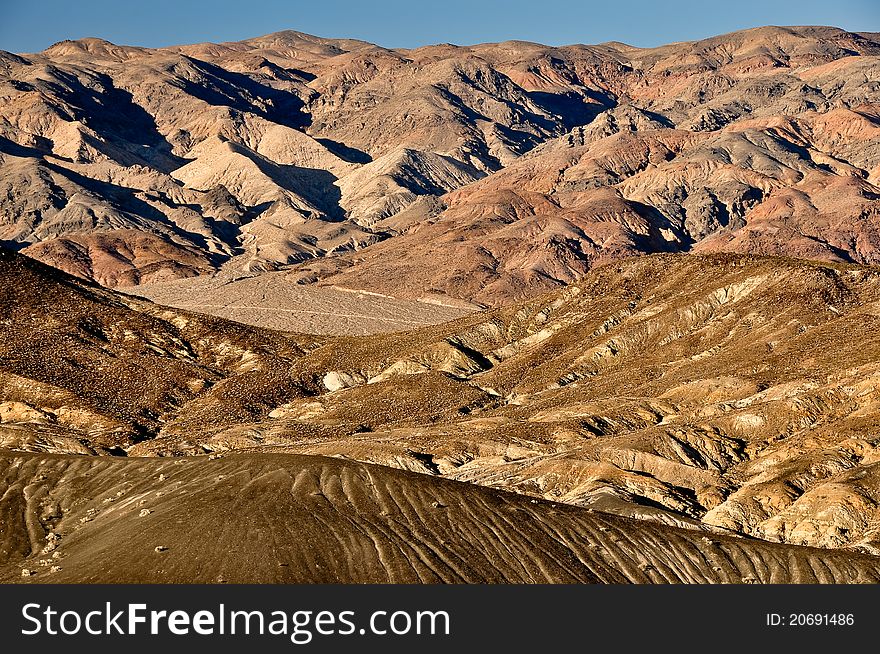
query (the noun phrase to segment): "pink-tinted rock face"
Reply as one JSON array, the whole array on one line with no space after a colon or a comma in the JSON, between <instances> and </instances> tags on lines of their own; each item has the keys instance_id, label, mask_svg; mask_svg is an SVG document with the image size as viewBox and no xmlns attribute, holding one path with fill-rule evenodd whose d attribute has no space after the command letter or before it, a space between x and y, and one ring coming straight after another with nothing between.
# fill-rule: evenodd
<instances>
[{"instance_id":1,"label":"pink-tinted rock face","mask_svg":"<svg viewBox=\"0 0 880 654\"><path fill-rule=\"evenodd\" d=\"M95 39L61 43L33 55L3 54L0 69L0 239L65 270L112 287L191 276L217 270L258 272L293 267L300 283L320 281L408 298L447 296L489 306L527 297L578 278L598 263L636 254L671 251L728 251L876 263L880 133L880 46L873 37L830 28L766 28L650 49L615 44L553 48L524 42L393 50L357 41L322 39L290 31L235 43L151 49L123 47Z\"/></svg>"}]
</instances>

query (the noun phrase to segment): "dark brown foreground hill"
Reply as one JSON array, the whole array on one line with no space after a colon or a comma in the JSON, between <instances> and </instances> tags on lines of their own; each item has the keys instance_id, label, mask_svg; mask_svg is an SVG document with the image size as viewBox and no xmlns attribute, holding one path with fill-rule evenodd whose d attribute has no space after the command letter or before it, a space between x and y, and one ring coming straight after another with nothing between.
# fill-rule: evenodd
<instances>
[{"instance_id":1,"label":"dark brown foreground hill","mask_svg":"<svg viewBox=\"0 0 880 654\"><path fill-rule=\"evenodd\" d=\"M377 466L312 456L231 454L220 459L130 459L4 453L0 458L0 517L0 580L9 582L126 583L560 583L852 583L880 581L880 558L858 554L780 545L652 524L480 487Z\"/></svg>"}]
</instances>

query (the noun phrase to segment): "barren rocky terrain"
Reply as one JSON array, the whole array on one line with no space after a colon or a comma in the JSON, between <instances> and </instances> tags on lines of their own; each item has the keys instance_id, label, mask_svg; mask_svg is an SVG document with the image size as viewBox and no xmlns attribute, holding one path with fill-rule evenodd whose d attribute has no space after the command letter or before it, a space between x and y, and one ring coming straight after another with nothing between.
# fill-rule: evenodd
<instances>
[{"instance_id":1,"label":"barren rocky terrain","mask_svg":"<svg viewBox=\"0 0 880 654\"><path fill-rule=\"evenodd\" d=\"M449 321L472 312L478 305L447 298L424 297L416 301L399 299L378 293L345 288L298 284L286 270L244 275L208 275L137 286L125 290L158 303L201 312L252 325L285 331L333 335L361 335L399 331Z\"/></svg>"},{"instance_id":2,"label":"barren rocky terrain","mask_svg":"<svg viewBox=\"0 0 880 654\"><path fill-rule=\"evenodd\" d=\"M766 27L648 50L616 43L554 47L518 42L401 50L286 31L240 42L146 49L89 39L66 41L34 54L0 53L0 582L878 582L880 572L880 35L820 27Z\"/></svg>"},{"instance_id":3,"label":"barren rocky terrain","mask_svg":"<svg viewBox=\"0 0 880 654\"><path fill-rule=\"evenodd\" d=\"M494 525L499 516L473 516L471 501L509 503L582 521L585 530L607 520L630 539L616 565L585 561L584 546L608 553L612 543L579 539L561 541L570 563L540 573L509 569L509 561L481 573L416 567L406 552L371 569L369 580L726 580L873 580L878 549L877 367L880 273L872 267L736 255L655 255L600 267L575 284L524 303L406 332L355 337L308 336L268 330L169 308L82 282L25 257L4 250L0 357L0 442L10 456L2 509L25 525L7 534L5 574L14 577L46 560L40 539L72 543L70 571L56 580L105 580L138 554L115 541L152 523L138 519L142 509L178 515L203 502L195 488L211 477L204 506L228 511L220 497L238 497L240 519L267 525L275 510L257 498L279 493L304 511L299 476L345 490L327 499L336 513L362 509L345 498L386 491L358 486L367 474L400 481L410 507L386 510L426 512L453 504L466 513L453 519L455 557L476 523ZM342 571L276 570L272 562L254 563L254 579L350 580L369 551L358 546ZM87 512L126 494L134 484L141 506L126 498L115 530L94 532ZM453 556L433 539L452 537L445 525L428 537L423 518L409 512L403 523L413 548L430 539L431 558ZM566 519L546 517L515 538L558 539L561 528L578 530ZM363 462L351 484L327 472L327 456ZM186 489L167 498L159 481L179 464L189 473ZM743 547L712 569L704 545L717 541ZM208 573L174 557L167 574L202 581ZM513 537L506 522L480 542L488 548L506 548ZM639 577L638 565L669 566L688 547L683 569ZM156 581L158 571L142 561L122 578ZM343 517L336 539L367 528ZM118 561L84 563L97 549ZM757 572L746 570L749 556L768 562ZM382 532L379 552L402 536ZM806 562L787 569L779 561L783 555ZM301 556L295 542L277 560ZM221 483L227 477L241 480L241 489ZM389 467L415 473L396 477ZM164 538L184 539L177 528ZM263 480L250 487L249 474Z\"/></svg>"},{"instance_id":4,"label":"barren rocky terrain","mask_svg":"<svg viewBox=\"0 0 880 654\"><path fill-rule=\"evenodd\" d=\"M722 536L709 538L692 531L640 523L628 519L381 467L326 458L285 455L242 455L207 461L203 459L129 459L17 454L2 457L0 512L5 525L0 553L0 580L8 582L139 583L195 582L200 583L709 583L815 582L876 583L880 578L880 558L848 553L783 546Z\"/></svg>"},{"instance_id":5,"label":"barren rocky terrain","mask_svg":"<svg viewBox=\"0 0 880 654\"><path fill-rule=\"evenodd\" d=\"M111 287L161 282L217 272L236 274L288 268L296 282L366 290L396 297L497 306L570 283L599 263L645 252L723 251L876 264L880 157L880 38L827 27L766 27L646 50L618 43L553 47L521 42L395 50L359 41L324 39L289 31L239 42L144 49L92 39L61 42L38 54L0 54L0 240L44 262ZM166 286L164 301L192 303L184 283L175 296Z\"/></svg>"}]
</instances>

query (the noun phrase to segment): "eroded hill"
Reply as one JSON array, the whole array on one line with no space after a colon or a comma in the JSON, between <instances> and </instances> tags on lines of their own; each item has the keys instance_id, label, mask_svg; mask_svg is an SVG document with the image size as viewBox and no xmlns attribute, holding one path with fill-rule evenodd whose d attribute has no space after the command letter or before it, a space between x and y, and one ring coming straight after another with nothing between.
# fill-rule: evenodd
<instances>
[{"instance_id":1,"label":"eroded hill","mask_svg":"<svg viewBox=\"0 0 880 654\"><path fill-rule=\"evenodd\" d=\"M603 266L573 285L525 303L414 331L365 337L305 337L251 327L161 307L81 282L8 252L2 257L4 323L0 362L2 441L5 448L38 452L180 456L258 451L343 457L704 532L737 534L764 540L878 553L877 361L880 275L875 268L729 255L656 255Z\"/></svg>"}]
</instances>

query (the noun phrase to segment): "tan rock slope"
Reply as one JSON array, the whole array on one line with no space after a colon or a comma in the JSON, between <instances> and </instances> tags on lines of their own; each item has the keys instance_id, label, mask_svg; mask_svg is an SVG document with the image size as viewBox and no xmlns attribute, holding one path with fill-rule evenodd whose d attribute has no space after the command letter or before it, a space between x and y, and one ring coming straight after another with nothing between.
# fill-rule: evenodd
<instances>
[{"instance_id":1,"label":"tan rock slope","mask_svg":"<svg viewBox=\"0 0 880 654\"><path fill-rule=\"evenodd\" d=\"M428 297L497 306L572 282L599 263L641 253L693 251L783 255L842 262L877 263L880 154L880 44L875 36L825 27L766 27L646 50L616 43L554 47L522 42L393 50L358 41L319 38L288 31L235 43L193 45L153 50L115 45L96 39L61 42L37 54L0 53L0 240L54 266L111 287L167 281L215 272L256 272L292 267L292 279L302 284L322 283L413 299Z\"/></svg>"},{"instance_id":2,"label":"tan rock slope","mask_svg":"<svg viewBox=\"0 0 880 654\"><path fill-rule=\"evenodd\" d=\"M393 50L358 41L282 32L240 42L145 49L83 38L24 55L0 52L0 580L50 582L877 582L880 578L880 247L880 42L877 35L822 27L766 27L648 50L615 43L553 47L521 42Z\"/></svg>"},{"instance_id":3,"label":"tan rock slope","mask_svg":"<svg viewBox=\"0 0 880 654\"><path fill-rule=\"evenodd\" d=\"M0 580L30 583L439 583L707 583L815 582L866 583L880 581L880 558L848 553L777 545L723 536L707 538L690 531L654 525L488 489L380 467L325 458L287 455L235 455L219 459L136 459L8 454L0 456L0 517Z\"/></svg>"},{"instance_id":4,"label":"tan rock slope","mask_svg":"<svg viewBox=\"0 0 880 654\"><path fill-rule=\"evenodd\" d=\"M412 331L366 337L312 337L284 334L166 308L79 282L21 256L3 254L1 306L4 318L0 348L0 443L9 450L74 454L197 455L232 452L293 453L350 458L700 532L876 554L880 543L877 422L880 277L876 268L728 255L656 255L600 267L575 284L522 304Z\"/></svg>"}]
</instances>

